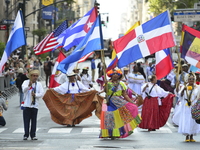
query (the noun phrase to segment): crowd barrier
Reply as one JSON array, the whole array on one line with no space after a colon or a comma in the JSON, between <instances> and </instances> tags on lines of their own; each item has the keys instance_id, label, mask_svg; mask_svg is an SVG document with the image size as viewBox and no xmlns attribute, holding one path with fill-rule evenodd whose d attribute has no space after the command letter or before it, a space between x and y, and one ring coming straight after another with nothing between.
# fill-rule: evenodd
<instances>
[{"instance_id":1,"label":"crowd barrier","mask_svg":"<svg viewBox=\"0 0 200 150\"><path fill-rule=\"evenodd\" d=\"M6 75L8 76L0 76L0 90L2 94L3 97L8 98L12 96L17 93L18 93L18 89L15 84L12 84L11 86L11 79L10 75Z\"/></svg>"},{"instance_id":2,"label":"crowd barrier","mask_svg":"<svg viewBox=\"0 0 200 150\"><path fill-rule=\"evenodd\" d=\"M6 98L8 98L18 93L18 87L17 89L16 84L11 84L11 76L9 75L3 76L5 75L1 75L0 78L0 91L2 92L2 96ZM45 73L44 72L43 67L41 67L39 68L40 74L40 75L38 79L40 81L44 81L45 77Z\"/></svg>"}]
</instances>

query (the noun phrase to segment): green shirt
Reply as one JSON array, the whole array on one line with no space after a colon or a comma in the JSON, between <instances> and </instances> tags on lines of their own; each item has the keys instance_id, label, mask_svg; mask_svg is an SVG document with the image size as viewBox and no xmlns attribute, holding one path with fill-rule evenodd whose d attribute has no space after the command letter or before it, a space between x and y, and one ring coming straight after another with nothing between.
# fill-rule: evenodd
<instances>
[{"instance_id":1,"label":"green shirt","mask_svg":"<svg viewBox=\"0 0 200 150\"><path fill-rule=\"evenodd\" d=\"M120 84L118 86L116 92L112 95L115 96L122 96L122 92L123 90L127 90L127 87L124 82L120 81ZM108 90L107 95L111 95L113 93L112 88L114 88L115 85L111 82L108 82Z\"/></svg>"}]
</instances>

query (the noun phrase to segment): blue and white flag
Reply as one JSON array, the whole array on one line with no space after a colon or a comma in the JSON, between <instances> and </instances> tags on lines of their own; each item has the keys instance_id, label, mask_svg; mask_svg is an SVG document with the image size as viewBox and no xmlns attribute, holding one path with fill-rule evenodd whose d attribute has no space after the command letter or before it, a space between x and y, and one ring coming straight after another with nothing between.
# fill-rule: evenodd
<instances>
[{"instance_id":1,"label":"blue and white flag","mask_svg":"<svg viewBox=\"0 0 200 150\"><path fill-rule=\"evenodd\" d=\"M75 49L67 58L60 62L57 69L64 73L68 72L68 68L74 64L76 62L84 56L93 51L102 49L101 40L102 40L100 34L100 28L99 30L100 25L99 21L99 17L98 16L94 24L91 29L84 38L81 42Z\"/></svg>"},{"instance_id":2,"label":"blue and white flag","mask_svg":"<svg viewBox=\"0 0 200 150\"><path fill-rule=\"evenodd\" d=\"M89 31L91 28L97 17L97 11L95 7L94 7L86 14L83 17L73 24L71 26L58 36L57 41L59 46L63 46L63 47L67 52L71 47L76 46L80 43Z\"/></svg>"},{"instance_id":3,"label":"blue and white flag","mask_svg":"<svg viewBox=\"0 0 200 150\"><path fill-rule=\"evenodd\" d=\"M4 65L7 61L12 52L13 52L18 48L24 45L26 45L26 41L24 29L22 18L22 14L21 10L19 10L13 26L12 29L11 34L10 32L9 38L7 42L6 47L3 54L2 58L0 62L0 74L2 73L3 67Z\"/></svg>"}]
</instances>

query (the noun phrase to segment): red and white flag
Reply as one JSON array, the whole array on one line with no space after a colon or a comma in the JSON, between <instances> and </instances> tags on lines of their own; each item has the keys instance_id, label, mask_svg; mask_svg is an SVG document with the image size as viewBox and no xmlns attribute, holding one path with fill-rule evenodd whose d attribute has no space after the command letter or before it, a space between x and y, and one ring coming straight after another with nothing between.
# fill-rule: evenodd
<instances>
[{"instance_id":1,"label":"red and white flag","mask_svg":"<svg viewBox=\"0 0 200 150\"><path fill-rule=\"evenodd\" d=\"M66 19L63 23L52 32L46 36L43 40L34 47L34 51L36 55L39 55L62 47L57 41L58 36L64 31L68 28L68 22Z\"/></svg>"},{"instance_id":2,"label":"red and white flag","mask_svg":"<svg viewBox=\"0 0 200 150\"><path fill-rule=\"evenodd\" d=\"M53 88L56 87L60 85L59 81L61 77L61 76L63 73L61 71L57 70L57 67L60 62L67 57L60 51L59 55L57 59L53 69L52 72L50 79L50 81L49 88Z\"/></svg>"},{"instance_id":3,"label":"red and white flag","mask_svg":"<svg viewBox=\"0 0 200 150\"><path fill-rule=\"evenodd\" d=\"M165 49L155 53L156 63L155 67L156 71L156 75L158 80L165 77L166 76L167 76L174 67L170 52L169 48Z\"/></svg>"},{"instance_id":4,"label":"red and white flag","mask_svg":"<svg viewBox=\"0 0 200 150\"><path fill-rule=\"evenodd\" d=\"M95 53L93 52L91 52L81 58L78 62L79 63L84 62L87 58L93 54Z\"/></svg>"}]
</instances>

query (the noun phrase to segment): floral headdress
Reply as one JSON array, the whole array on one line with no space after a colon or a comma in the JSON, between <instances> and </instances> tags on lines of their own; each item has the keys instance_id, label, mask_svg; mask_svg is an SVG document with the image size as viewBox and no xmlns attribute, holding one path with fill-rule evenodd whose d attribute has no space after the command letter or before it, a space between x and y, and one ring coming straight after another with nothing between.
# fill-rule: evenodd
<instances>
[{"instance_id":1,"label":"floral headdress","mask_svg":"<svg viewBox=\"0 0 200 150\"><path fill-rule=\"evenodd\" d=\"M122 71L119 69L114 69L112 70L111 70L107 72L107 76L110 77L114 74L115 71L116 73L117 71L118 75L122 75Z\"/></svg>"}]
</instances>

